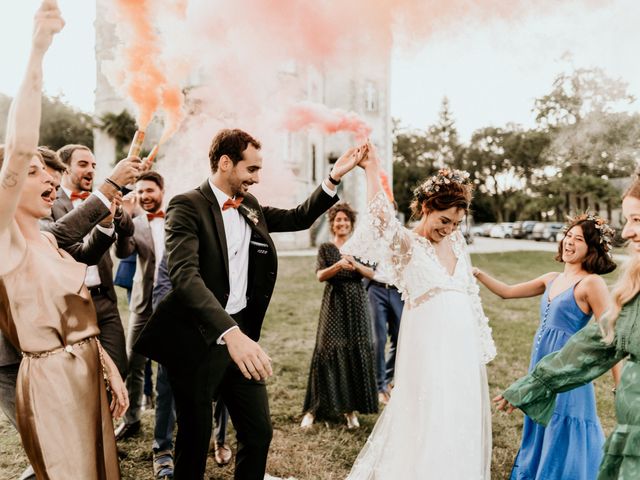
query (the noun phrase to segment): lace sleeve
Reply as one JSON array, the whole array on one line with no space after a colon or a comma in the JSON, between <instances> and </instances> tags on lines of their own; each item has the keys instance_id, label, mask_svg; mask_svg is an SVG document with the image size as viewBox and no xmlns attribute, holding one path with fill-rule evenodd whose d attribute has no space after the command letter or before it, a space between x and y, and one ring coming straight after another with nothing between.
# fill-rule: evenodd
<instances>
[{"instance_id":1,"label":"lace sleeve","mask_svg":"<svg viewBox=\"0 0 640 480\"><path fill-rule=\"evenodd\" d=\"M413 242L410 235L395 216L394 209L388 201L383 192L378 192L369 203L366 214L358 223L352 237L341 247L341 254L352 255L369 264L384 264L387 268L393 284L402 292L406 292L407 289L403 280L403 270L411 258Z\"/></svg>"},{"instance_id":2,"label":"lace sleeve","mask_svg":"<svg viewBox=\"0 0 640 480\"><path fill-rule=\"evenodd\" d=\"M481 360L484 364L488 363L494 359L497 353L494 341L492 337L492 330L489 325L489 321L484 312L481 301L480 294L480 290L477 281L472 273L472 265L469 253L463 235L459 232L457 232L456 247L461 250L465 258L467 266L467 292L470 297L473 311L477 321L478 326L480 349Z\"/></svg>"}]
</instances>

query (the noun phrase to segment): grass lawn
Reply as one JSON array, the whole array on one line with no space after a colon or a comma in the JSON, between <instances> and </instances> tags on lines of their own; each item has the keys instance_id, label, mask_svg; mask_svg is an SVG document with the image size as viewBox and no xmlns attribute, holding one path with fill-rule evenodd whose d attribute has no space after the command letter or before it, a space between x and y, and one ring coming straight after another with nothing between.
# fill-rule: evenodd
<instances>
[{"instance_id":1,"label":"grass lawn","mask_svg":"<svg viewBox=\"0 0 640 480\"><path fill-rule=\"evenodd\" d=\"M376 415L360 416L361 428L356 431L348 431L345 425L320 423L307 432L302 432L298 426L301 416L310 359L314 344L322 286L314 277L315 259L310 257L287 257L280 260L279 278L263 331L261 343L274 360L274 376L269 382L271 412L275 431L268 464L268 473L284 478L292 476L298 479L343 479L376 421ZM485 311L490 320L499 355L488 367L490 392L493 397L526 371L529 360L531 342L538 323L538 299L503 301L482 288L482 294ZM558 270L560 266L552 260L553 255L545 252L513 252L501 254L479 254L472 257L475 265L507 282L518 282L552 270ZM493 452L492 479L507 479L520 441L522 416L519 412L509 416L494 412L493 423ZM153 411L143 412L143 430L141 435L119 445L126 455L121 464L124 480L151 480ZM0 479L16 478L26 464L26 458L20 447L19 438L3 416L0 420ZM605 375L596 382L600 418L607 434L615 423L610 375ZM210 479L232 479L232 467L218 468L211 459L207 471ZM121 311L126 312L125 302Z\"/></svg>"}]
</instances>

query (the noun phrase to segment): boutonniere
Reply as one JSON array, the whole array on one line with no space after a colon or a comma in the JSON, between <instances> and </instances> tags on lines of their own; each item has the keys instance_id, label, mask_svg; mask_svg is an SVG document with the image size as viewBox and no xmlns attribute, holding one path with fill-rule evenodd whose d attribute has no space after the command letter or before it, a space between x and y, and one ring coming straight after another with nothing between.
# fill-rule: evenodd
<instances>
[{"instance_id":1,"label":"boutonniere","mask_svg":"<svg viewBox=\"0 0 640 480\"><path fill-rule=\"evenodd\" d=\"M257 226L259 222L258 212L255 210L242 204L238 208L243 210L245 214L247 219L251 221L253 224Z\"/></svg>"}]
</instances>

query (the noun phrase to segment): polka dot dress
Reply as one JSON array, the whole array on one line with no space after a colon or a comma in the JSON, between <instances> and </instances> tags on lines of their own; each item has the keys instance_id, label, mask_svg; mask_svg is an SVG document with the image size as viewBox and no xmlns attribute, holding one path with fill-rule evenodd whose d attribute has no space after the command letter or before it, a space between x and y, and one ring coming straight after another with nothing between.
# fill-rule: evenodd
<instances>
[{"instance_id":1,"label":"polka dot dress","mask_svg":"<svg viewBox=\"0 0 640 480\"><path fill-rule=\"evenodd\" d=\"M312 412L317 419L332 418L354 411L361 413L376 413L378 405L375 372L375 360L372 324L367 295L362 283L362 277L359 273L342 270L326 282L321 307L315 348L313 354L303 412ZM317 270L325 269L339 261L341 257L339 250L333 243L325 243L320 246L317 261Z\"/></svg>"}]
</instances>

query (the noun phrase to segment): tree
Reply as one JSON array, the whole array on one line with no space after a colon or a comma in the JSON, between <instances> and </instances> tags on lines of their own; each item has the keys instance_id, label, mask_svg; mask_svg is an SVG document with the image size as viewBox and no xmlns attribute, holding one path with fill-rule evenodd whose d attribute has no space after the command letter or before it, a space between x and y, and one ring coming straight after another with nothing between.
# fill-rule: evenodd
<instances>
[{"instance_id":1,"label":"tree","mask_svg":"<svg viewBox=\"0 0 640 480\"><path fill-rule=\"evenodd\" d=\"M597 202L605 202L610 211L610 190L604 186L609 178L627 176L633 171L639 151L640 116L617 111L620 107L633 101L634 97L627 92L627 84L623 80L610 78L600 68L576 70L558 75L549 94L537 99L534 108L539 124L550 133L552 140L545 155L549 164L553 166L557 175L562 177L562 201L555 206L560 209L558 215L581 211Z\"/></svg>"},{"instance_id":2,"label":"tree","mask_svg":"<svg viewBox=\"0 0 640 480\"><path fill-rule=\"evenodd\" d=\"M40 135L39 144L47 146L52 149L56 150L67 144L74 143L81 144L93 149L93 122L91 116L72 107L63 101L61 97L53 97L43 96L42 103L42 120L40 128Z\"/></svg>"},{"instance_id":3,"label":"tree","mask_svg":"<svg viewBox=\"0 0 640 480\"><path fill-rule=\"evenodd\" d=\"M627 92L628 84L620 79L614 79L610 77L601 68L582 68L560 74L554 79L551 92L535 100L534 110L537 122L544 128L557 128L578 123L588 114L594 112L607 113L612 111L614 107L633 102L635 98Z\"/></svg>"},{"instance_id":4,"label":"tree","mask_svg":"<svg viewBox=\"0 0 640 480\"><path fill-rule=\"evenodd\" d=\"M427 131L427 136L436 148L426 154L436 168L442 168L446 167L459 168L463 148L458 139L458 134L452 112L450 110L448 97L444 96L442 100L438 120L435 124L429 127Z\"/></svg>"},{"instance_id":5,"label":"tree","mask_svg":"<svg viewBox=\"0 0 640 480\"><path fill-rule=\"evenodd\" d=\"M128 111L123 109L119 114L108 112L102 115L98 127L114 139L116 143L116 158L118 159L127 157L128 147L135 134L137 128L135 119Z\"/></svg>"},{"instance_id":6,"label":"tree","mask_svg":"<svg viewBox=\"0 0 640 480\"><path fill-rule=\"evenodd\" d=\"M489 208L495 221L501 222L518 219L527 201L527 186L534 173L543 166L542 154L549 142L548 136L543 132L535 130L523 130L511 125L510 129L493 127L488 127L475 131L464 157L463 168L470 172L476 186L476 197L478 205L484 205Z\"/></svg>"},{"instance_id":7,"label":"tree","mask_svg":"<svg viewBox=\"0 0 640 480\"><path fill-rule=\"evenodd\" d=\"M424 132L413 130L404 130L394 120L393 171L393 188L395 199L398 204L399 211L404 213L406 218L411 217L410 206L413 195L413 191L419 184L424 179L435 172L437 168L434 164L432 153L437 149L437 145L432 142Z\"/></svg>"}]
</instances>

